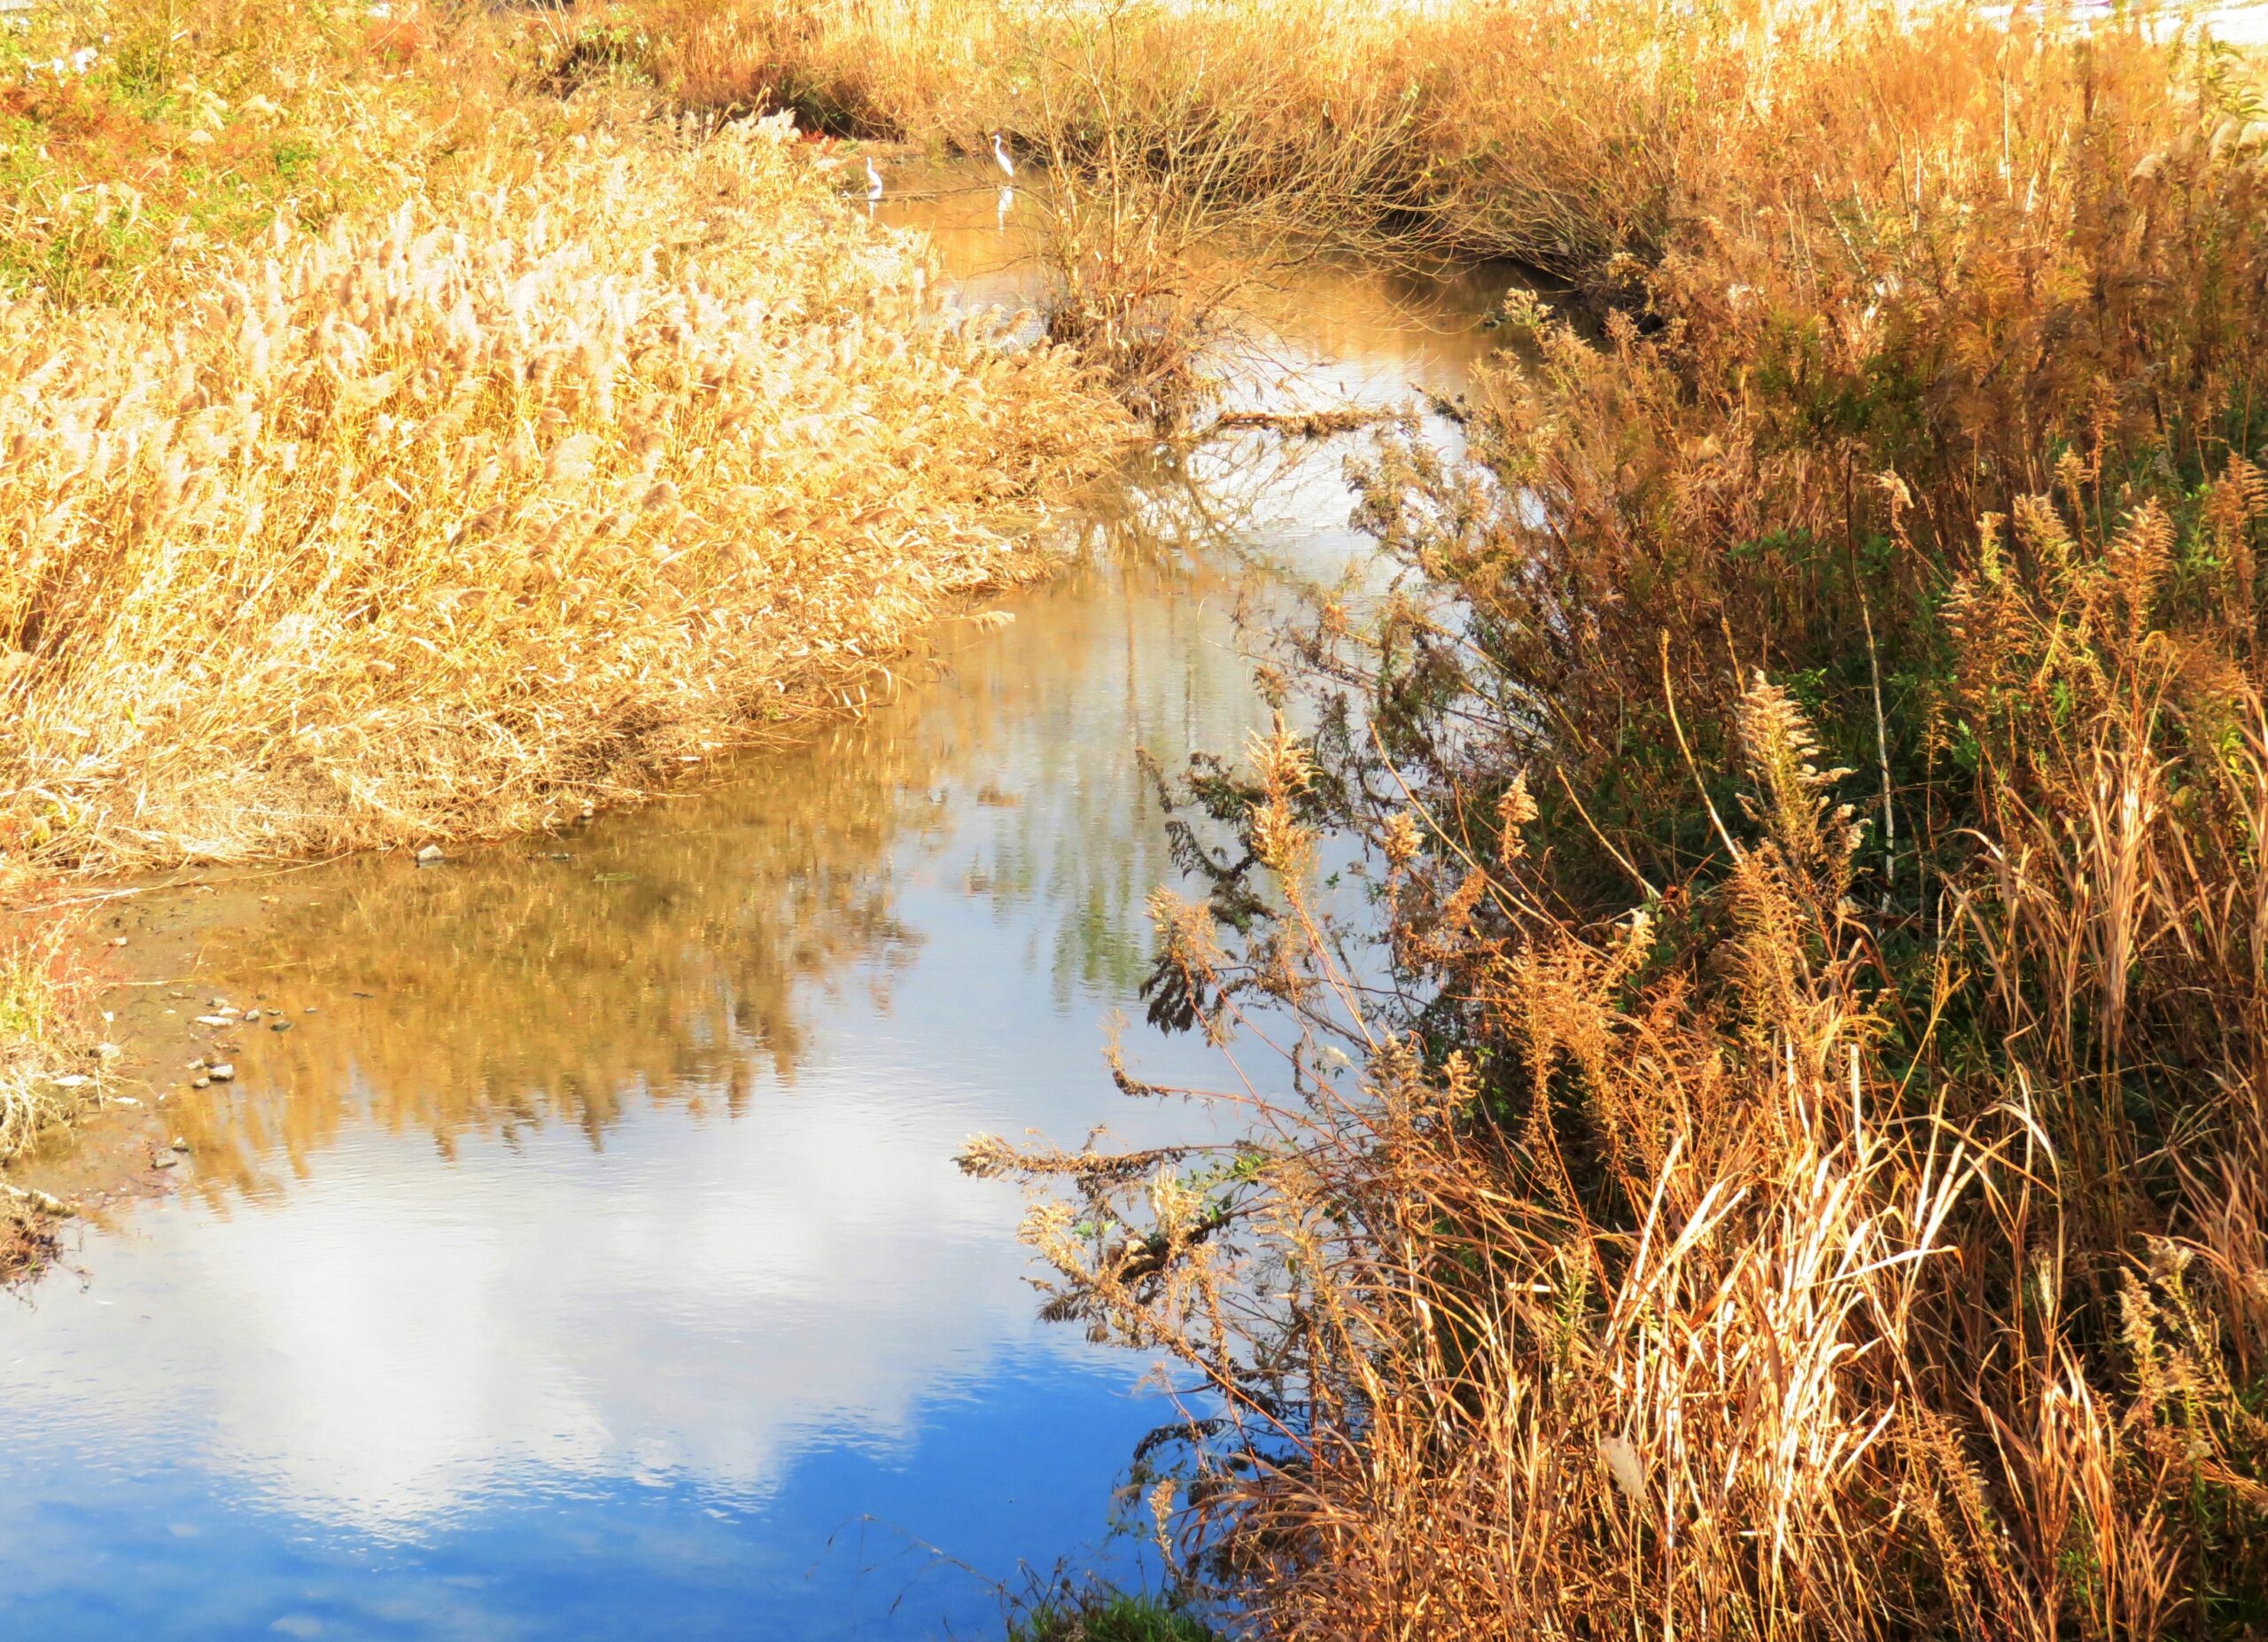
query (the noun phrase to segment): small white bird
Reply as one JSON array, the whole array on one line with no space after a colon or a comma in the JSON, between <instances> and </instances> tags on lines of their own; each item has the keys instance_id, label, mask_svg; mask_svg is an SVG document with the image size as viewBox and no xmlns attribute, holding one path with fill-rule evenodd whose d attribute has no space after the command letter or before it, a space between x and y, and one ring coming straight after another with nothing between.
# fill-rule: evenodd
<instances>
[{"instance_id":1,"label":"small white bird","mask_svg":"<svg viewBox=\"0 0 2268 1642\"><path fill-rule=\"evenodd\" d=\"M1005 151L1001 134L995 130L990 136L993 156L1003 172L1012 180L1016 175L1016 167L1012 157Z\"/></svg>"},{"instance_id":2,"label":"small white bird","mask_svg":"<svg viewBox=\"0 0 2268 1642\"><path fill-rule=\"evenodd\" d=\"M870 157L866 157L865 163L868 183L866 198L870 204L878 201L883 197L884 188L882 176L875 167Z\"/></svg>"}]
</instances>

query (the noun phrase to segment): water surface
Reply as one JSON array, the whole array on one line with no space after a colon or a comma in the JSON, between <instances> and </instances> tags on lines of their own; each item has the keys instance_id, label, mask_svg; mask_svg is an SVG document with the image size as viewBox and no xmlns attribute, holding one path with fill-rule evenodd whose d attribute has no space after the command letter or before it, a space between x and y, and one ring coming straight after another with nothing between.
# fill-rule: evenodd
<instances>
[{"instance_id":1,"label":"water surface","mask_svg":"<svg viewBox=\"0 0 2268 1642\"><path fill-rule=\"evenodd\" d=\"M986 620L950 622L891 704L793 751L742 759L666 800L563 836L469 852L431 869L381 857L278 877L257 919L216 922L190 897L152 914L196 932L194 967L150 1000L180 1059L229 1054L238 1080L167 1108L188 1146L177 1191L85 1233L66 1272L0 1309L0 1635L74 1637L905 1637L998 1634L997 1582L1058 1560L1144 1576L1139 1537L1109 1534L1113 1494L1138 1436L1170 1413L1136 1360L1035 1321L1015 1187L964 1179L951 1157L972 1133L1183 1137L1208 1121L1192 1107L1134 1103L1114 1089L1099 1052L1147 968L1146 894L1172 876L1138 748L1173 767L1194 749L1234 750L1264 719L1234 617L1359 563L1336 440L1295 448L1252 434L1133 463L1121 489L1059 530L1073 567ZM1454 386L1478 348L1478 284L1432 290L1318 273L1287 295L1241 393L1381 399ZM935 229L970 301L1017 294L1017 223L1000 228L995 191L947 179L937 198L889 202L883 213ZM1145 1077L1204 1084L1220 1073L1202 1047L1134 1031L1128 1045ZM194 1024L217 998L265 1018L219 1031ZM1414 301L1440 330L1394 319Z\"/></svg>"}]
</instances>

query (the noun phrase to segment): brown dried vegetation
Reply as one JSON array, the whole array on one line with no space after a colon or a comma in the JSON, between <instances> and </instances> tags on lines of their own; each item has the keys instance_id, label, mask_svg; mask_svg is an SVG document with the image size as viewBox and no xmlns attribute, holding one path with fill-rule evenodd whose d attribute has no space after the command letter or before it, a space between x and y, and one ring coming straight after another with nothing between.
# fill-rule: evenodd
<instances>
[{"instance_id":1,"label":"brown dried vegetation","mask_svg":"<svg viewBox=\"0 0 2268 1642\"><path fill-rule=\"evenodd\" d=\"M1023 526L1040 501L1107 462L1120 416L1075 360L944 310L924 247L844 210L787 119L725 122L683 113L633 77L564 64L548 21L474 6L212 0L63 0L10 15L0 33L0 892L16 900L34 877L293 855L540 827L650 791L700 755L861 704L884 668L962 598L1044 571ZM0 1023L0 1164L67 1108L88 1044L69 1023L58 933L35 920L8 930Z\"/></svg>"},{"instance_id":2,"label":"brown dried vegetation","mask_svg":"<svg viewBox=\"0 0 2268 1642\"><path fill-rule=\"evenodd\" d=\"M1320 728L1257 745L1248 776L1194 771L1184 852L1211 893L1161 901L1153 1018L1259 1046L1243 1145L1127 1159L978 1145L969 1166L1055 1182L1028 1232L1057 1275L1052 1312L1167 1355L1202 1385L1177 1498L1187 1564L1264 1637L2243 1637L2268 1622L2268 687L2261 665L2263 134L2245 63L2145 19L2077 32L1852 12L1817 29L1759 7L1719 42L1756 94L1695 113L1720 147L1684 150L1644 255L1627 243L1591 269L1618 305L1580 330L1531 300L1511 307L1535 349L1474 394L1459 455L1389 440L1363 472L1364 518L1409 573L1366 613L1339 610L1302 643ZM1315 879L1334 829L1363 839L1379 944Z\"/></svg>"},{"instance_id":3,"label":"brown dried vegetation","mask_svg":"<svg viewBox=\"0 0 2268 1642\"><path fill-rule=\"evenodd\" d=\"M918 245L876 231L835 204L782 119L719 126L602 101L563 113L540 97L496 114L447 175L310 232L282 216L252 245L200 242L198 279L114 305L34 294L0 308L7 385L0 409L0 509L18 540L0 583L0 858L79 870L294 853L536 826L646 789L685 756L843 701L951 600L1037 568L1006 527L1041 494L1104 458L1111 413L1063 354L1008 347L986 327L941 313Z\"/></svg>"}]
</instances>

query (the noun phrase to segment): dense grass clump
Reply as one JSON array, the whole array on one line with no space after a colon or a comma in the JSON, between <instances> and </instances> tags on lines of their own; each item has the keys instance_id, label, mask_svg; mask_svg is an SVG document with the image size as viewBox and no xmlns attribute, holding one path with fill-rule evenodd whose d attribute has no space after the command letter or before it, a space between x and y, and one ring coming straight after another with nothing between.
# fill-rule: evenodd
<instances>
[{"instance_id":1,"label":"dense grass clump","mask_svg":"<svg viewBox=\"0 0 2268 1642\"><path fill-rule=\"evenodd\" d=\"M1216 1642L1216 1633L1170 1599L1098 1586L1049 1597L1020 1614L1009 1626L1009 1642Z\"/></svg>"},{"instance_id":2,"label":"dense grass clump","mask_svg":"<svg viewBox=\"0 0 2268 1642\"><path fill-rule=\"evenodd\" d=\"M0 416L21 455L0 482L0 510L21 520L29 550L0 572L0 634L13 650L1 846L74 866L280 853L537 824L651 781L656 769L856 683L949 598L1016 574L1019 561L987 518L1073 466L1073 434L1092 426L1070 364L1047 353L1007 354L980 327L922 327L921 262L905 247L876 242L812 194L777 129L747 126L681 144L594 136L551 158L540 185L502 181L457 217L417 204L224 262L206 298L156 315L24 307L0 316L17 385Z\"/></svg>"},{"instance_id":3,"label":"dense grass clump","mask_svg":"<svg viewBox=\"0 0 2268 1642\"><path fill-rule=\"evenodd\" d=\"M2002 27L1961 12L1736 7L1677 21L1648 6L1602 6L1546 60L1533 100L1457 104L1475 160L1438 198L1464 224L1496 222L1578 284L1570 314L1515 301L1505 316L1532 346L1471 396L1460 454L1388 440L1361 470L1361 516L1405 573L1383 602L1328 606L1300 644L1321 728L1255 745L1248 774L1196 772L1185 853L1207 898L1161 897L1153 1020L1272 1042L1290 1059L1251 1067L1251 1138L1223 1151L1115 1156L975 1146L968 1164L1060 1180L1028 1234L1060 1278L1052 1311L1177 1358L1220 1399L1222 1426L1192 1431L1184 1522L1190 1560L1265 1636L2243 1637L2268 1621L2268 692L2260 625L2268 231L2253 66L2161 18ZM1355 964L1314 882L1331 831L1362 838L1381 949ZM1477 97L1495 38L1544 51L1509 8L1433 9L1408 32L1471 30L1425 96ZM1557 160L1606 135L1631 164Z\"/></svg>"},{"instance_id":4,"label":"dense grass clump","mask_svg":"<svg viewBox=\"0 0 2268 1642\"><path fill-rule=\"evenodd\" d=\"M784 119L717 126L604 80L559 101L548 34L466 20L451 35L412 6L388 13L423 55L370 66L369 31L317 7L280 12L261 74L368 116L348 136L392 144L393 169L349 162L372 201L276 200L255 235L175 232L190 280L131 259L131 245L50 248L64 262L0 310L8 360L0 508L19 545L0 579L0 860L80 869L284 854L539 825L650 786L680 760L845 699L951 601L1031 571L1001 526L1040 494L1100 461L1110 416L1063 354L1003 347L986 327L940 315L921 251L839 208ZM255 72L218 0L178 35L176 79ZM66 74L67 94L119 114L142 95L139 59L116 46ZM476 123L440 97L458 74L493 95ZM127 41L152 18L124 0L103 15ZM213 105L216 121L252 104L239 88Z\"/></svg>"},{"instance_id":5,"label":"dense grass clump","mask_svg":"<svg viewBox=\"0 0 2268 1642\"><path fill-rule=\"evenodd\" d=\"M39 876L293 855L540 827L645 794L702 756L857 705L936 614L1045 568L1021 528L1045 497L1106 463L1122 416L1064 349L1011 347L989 323L944 312L924 248L845 210L789 118L725 121L685 111L620 51L540 12L395 1L57 0L0 22L0 893L18 901ZM0 1163L66 1109L83 1044L60 1030L67 953L44 926L8 948L0 1004Z\"/></svg>"}]
</instances>

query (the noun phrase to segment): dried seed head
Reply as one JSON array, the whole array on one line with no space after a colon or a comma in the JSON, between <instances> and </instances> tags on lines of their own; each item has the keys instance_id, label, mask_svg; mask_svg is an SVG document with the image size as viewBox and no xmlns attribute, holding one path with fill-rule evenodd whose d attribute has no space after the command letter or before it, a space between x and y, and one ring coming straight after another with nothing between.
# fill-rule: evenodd
<instances>
[{"instance_id":1,"label":"dried seed head","mask_svg":"<svg viewBox=\"0 0 2268 1642\"><path fill-rule=\"evenodd\" d=\"M1418 855L1422 845L1422 834L1415 817L1406 811L1395 813L1387 821L1381 846L1390 865L1396 868L1404 867Z\"/></svg>"},{"instance_id":2,"label":"dried seed head","mask_svg":"<svg viewBox=\"0 0 2268 1642\"><path fill-rule=\"evenodd\" d=\"M594 434L585 432L571 436L554 449L546 464L546 478L548 482L563 485L578 484L589 476L600 442Z\"/></svg>"},{"instance_id":3,"label":"dried seed head","mask_svg":"<svg viewBox=\"0 0 2268 1642\"><path fill-rule=\"evenodd\" d=\"M1495 807L1500 829L1496 853L1500 863L1508 868L1526 854L1523 829L1537 818L1539 812L1529 790L1525 770L1517 772Z\"/></svg>"},{"instance_id":4,"label":"dried seed head","mask_svg":"<svg viewBox=\"0 0 2268 1642\"><path fill-rule=\"evenodd\" d=\"M1600 1442L1600 1453L1617 1488L1634 1504L1643 1504L1647 1496L1643 1469L1635 1446L1625 1437L1618 1434L1608 1436Z\"/></svg>"}]
</instances>

